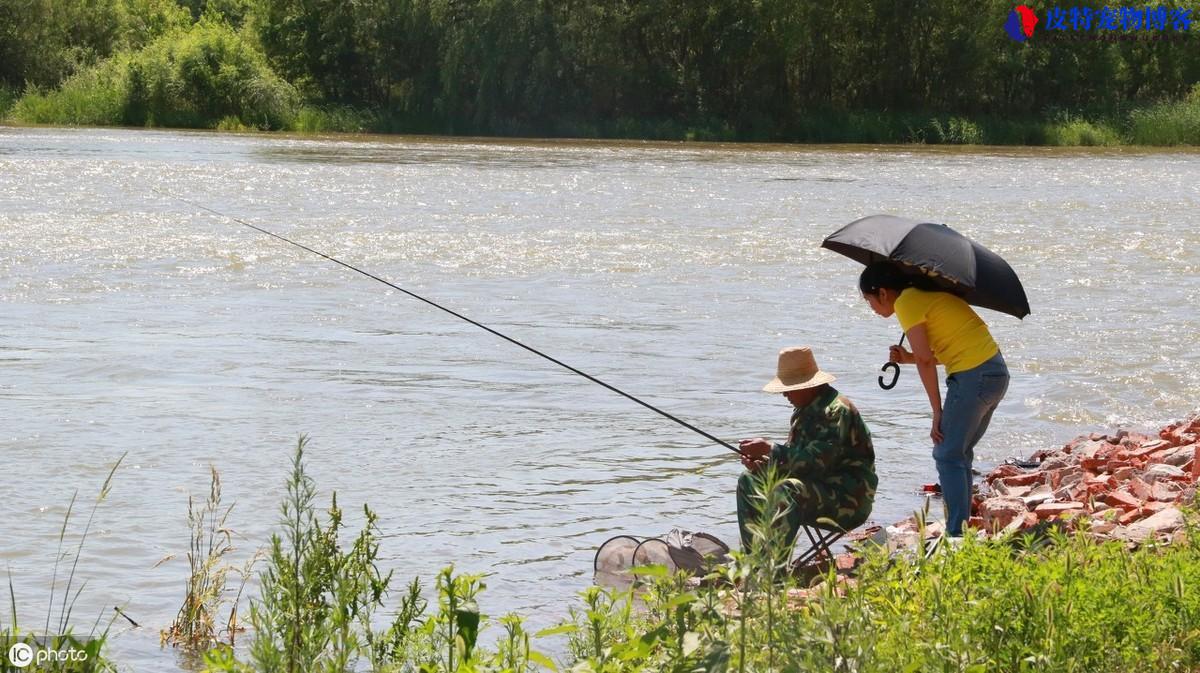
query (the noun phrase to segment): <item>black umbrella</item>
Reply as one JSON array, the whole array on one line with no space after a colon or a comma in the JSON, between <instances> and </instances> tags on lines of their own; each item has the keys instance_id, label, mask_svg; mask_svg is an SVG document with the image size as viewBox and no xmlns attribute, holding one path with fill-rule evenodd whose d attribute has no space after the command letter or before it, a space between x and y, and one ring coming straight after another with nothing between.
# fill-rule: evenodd
<instances>
[{"instance_id":1,"label":"black umbrella","mask_svg":"<svg viewBox=\"0 0 1200 673\"><path fill-rule=\"evenodd\" d=\"M961 297L970 304L1022 318L1031 313L1023 286L1013 269L1000 256L945 225L917 221L889 215L872 215L852 222L826 238L821 245L866 265L882 261L891 261L904 272L925 277L938 286ZM881 376L879 385L891 388L883 383Z\"/></svg>"},{"instance_id":2,"label":"black umbrella","mask_svg":"<svg viewBox=\"0 0 1200 673\"><path fill-rule=\"evenodd\" d=\"M924 275L943 288L960 296L970 304L1022 318L1031 313L1023 286L1013 269L998 255L943 224L925 223L888 215L872 215L853 222L824 239L822 246L866 265L881 261L892 261L902 270L915 275Z\"/></svg>"}]
</instances>

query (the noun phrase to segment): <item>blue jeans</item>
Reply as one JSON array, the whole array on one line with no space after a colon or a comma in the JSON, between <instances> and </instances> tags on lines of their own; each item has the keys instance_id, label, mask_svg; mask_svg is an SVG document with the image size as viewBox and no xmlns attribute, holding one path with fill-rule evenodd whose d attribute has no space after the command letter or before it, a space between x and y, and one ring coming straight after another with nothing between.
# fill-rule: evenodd
<instances>
[{"instance_id":1,"label":"blue jeans","mask_svg":"<svg viewBox=\"0 0 1200 673\"><path fill-rule=\"evenodd\" d=\"M934 446L933 451L943 498L947 510L946 535L961 536L963 526L969 516L972 496L974 447L986 432L994 411L1006 393L1009 383L1009 373L1003 357L998 353L990 359L972 369L949 375L946 380L947 393L943 408L941 424L943 440Z\"/></svg>"}]
</instances>

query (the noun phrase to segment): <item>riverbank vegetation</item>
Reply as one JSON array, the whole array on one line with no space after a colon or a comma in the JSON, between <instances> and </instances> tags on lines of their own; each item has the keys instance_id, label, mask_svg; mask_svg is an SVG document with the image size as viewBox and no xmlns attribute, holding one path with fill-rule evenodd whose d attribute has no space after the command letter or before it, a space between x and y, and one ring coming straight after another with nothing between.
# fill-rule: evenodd
<instances>
[{"instance_id":1,"label":"riverbank vegetation","mask_svg":"<svg viewBox=\"0 0 1200 673\"><path fill-rule=\"evenodd\" d=\"M484 587L481 576L456 574L448 567L437 576L435 608L430 610L418 579L409 584L389 616L382 611L392 583L392 573L379 570L380 533L375 512L363 505L361 530L350 540L344 539L344 514L334 492L327 510L317 506L316 486L304 467L305 438L299 439L280 512L282 531L273 536L260 578L260 595L251 600L249 615L250 636L242 658L229 646L214 647L205 657L208 671L227 673L325 671L330 673L369 669L377 672L424 671L527 671L539 663L553 668L551 660L532 649L520 617L511 614L499 620L504 633L493 650L485 650L479 637L489 621L482 615L476 597Z\"/></svg>"},{"instance_id":2,"label":"riverbank vegetation","mask_svg":"<svg viewBox=\"0 0 1200 673\"><path fill-rule=\"evenodd\" d=\"M1200 26L1109 31L1094 41L1098 29L1052 31L1043 26L1025 43L1012 41L1002 29L1014 5L997 0L966 4L947 0L908 4L870 0L848 0L830 5L773 0L721 0L630 3L620 0L362 0L62 0L51 3L0 0L0 115L13 122L243 129L755 141L1075 145L1200 144ZM1099 10L1104 3L1086 0L1074 4ZM1193 10L1193 6L1173 0L1165 6Z\"/></svg>"},{"instance_id":3,"label":"riverbank vegetation","mask_svg":"<svg viewBox=\"0 0 1200 673\"><path fill-rule=\"evenodd\" d=\"M392 576L377 569L380 539L375 515L365 506L362 532L346 544L339 541L343 518L335 495L324 514L315 509L315 485L303 469L303 440L294 459L282 513L283 534L273 537L267 568L262 572L262 596L251 603L252 636L245 659L226 646L208 653L208 670L241 673L295 670L466 673L566 670L582 672L743 671L1068 671L1195 670L1200 664L1200 537L1194 527L1172 545L1146 545L1132 551L1120 543L1097 543L1082 533L1067 533L1049 526L1038 533L987 541L967 536L962 545L926 554L869 549L853 580L831 570L802 587L787 569L791 552L770 520L753 527L754 554L737 554L699 585L655 567L639 569L637 590L586 589L564 624L531 636L517 614L491 621L481 610L482 577L443 570L436 580L435 597L427 601L419 581L410 582L390 611L385 609ZM785 482L768 477L759 490L766 512L778 511ZM556 662L543 652L566 651Z\"/></svg>"},{"instance_id":4,"label":"riverbank vegetation","mask_svg":"<svg viewBox=\"0 0 1200 673\"><path fill-rule=\"evenodd\" d=\"M638 568L636 589L586 588L561 625L531 634L518 614L492 619L483 612L484 577L443 569L428 596L419 579L398 588L379 566L382 538L375 513L363 505L360 532L347 538L345 516L334 493L327 509L318 506L316 485L305 469L303 437L293 456L280 513L280 526L258 571L259 591L249 599L249 627L236 649L214 637L215 597L198 566L223 563L228 507L222 507L215 473L207 502L191 507L193 563L179 626L185 618L204 627L175 635L200 634L205 671L232 673L371 670L380 673L516 673L551 670L601 673L774 671L919 672L1196 670L1200 665L1200 537L1195 510L1189 510L1189 528L1170 545L1146 544L1135 549L1050 527L1028 534L985 540L968 536L961 544L928 554L867 547L852 579L832 569L802 583L787 570L790 553L769 520L752 527L754 553L737 553L700 585L660 567ZM77 594L59 596L56 647L87 650L90 664L35 669L73 672L113 670L106 658L107 628L91 640L70 636L70 615ZM29 629L17 628L15 595L9 623L0 625L5 648L19 640L38 646ZM766 512L776 511L785 482L767 477L758 491ZM225 598L234 610L242 589L227 588ZM111 472L96 504L108 494ZM71 586L79 550L71 558ZM92 516L77 543L82 548ZM18 671L3 660L0 670Z\"/></svg>"}]
</instances>

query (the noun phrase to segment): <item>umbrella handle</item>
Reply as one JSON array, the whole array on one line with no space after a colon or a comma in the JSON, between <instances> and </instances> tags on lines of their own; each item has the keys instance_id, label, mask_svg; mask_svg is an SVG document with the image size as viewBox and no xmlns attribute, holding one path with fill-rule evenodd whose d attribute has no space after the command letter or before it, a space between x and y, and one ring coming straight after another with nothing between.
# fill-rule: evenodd
<instances>
[{"instance_id":1,"label":"umbrella handle","mask_svg":"<svg viewBox=\"0 0 1200 673\"><path fill-rule=\"evenodd\" d=\"M896 363L888 362L882 366L881 371L885 372L892 370L892 378L890 382L885 382L883 374L878 377L878 383L881 388L885 390L890 390L895 387L898 381L900 373L899 367Z\"/></svg>"},{"instance_id":2,"label":"umbrella handle","mask_svg":"<svg viewBox=\"0 0 1200 673\"><path fill-rule=\"evenodd\" d=\"M895 362L888 362L881 367L882 372L892 371L892 378L890 382L885 382L883 374L878 377L878 385L884 390L890 390L894 388L898 381L900 373L900 368ZM906 337L906 332L897 345L902 346Z\"/></svg>"}]
</instances>

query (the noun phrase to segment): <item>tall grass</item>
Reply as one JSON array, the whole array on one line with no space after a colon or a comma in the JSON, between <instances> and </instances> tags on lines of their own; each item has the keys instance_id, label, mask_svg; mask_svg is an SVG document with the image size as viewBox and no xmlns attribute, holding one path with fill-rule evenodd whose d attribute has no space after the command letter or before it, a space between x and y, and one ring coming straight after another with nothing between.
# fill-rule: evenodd
<instances>
[{"instance_id":1,"label":"tall grass","mask_svg":"<svg viewBox=\"0 0 1200 673\"><path fill-rule=\"evenodd\" d=\"M102 630L97 631L104 616L103 611L98 615L87 635L82 637L75 633L72 619L77 602L86 585L86 580L75 587L78 564L98 508L109 496L115 474L127 454L122 454L109 471L93 503L86 522L72 551L64 551L78 496L78 489L73 494L60 528L44 625L40 635L21 627L10 570L8 581L10 600L9 623L0 626L0 672L37 670L52 673L89 673L116 670L104 655L114 614ZM18 667L9 658L10 647L20 642L36 651L70 652L73 656L42 661L33 664L33 668ZM62 594L57 593L59 569L68 559L71 565ZM58 616L54 618L56 607L56 595ZM119 614L119 608L113 608Z\"/></svg>"},{"instance_id":2,"label":"tall grass","mask_svg":"<svg viewBox=\"0 0 1200 673\"><path fill-rule=\"evenodd\" d=\"M128 58L120 55L100 66L86 70L70 77L59 89L47 92L37 89L28 90L11 108L9 115L15 121L31 124L88 125L115 125L120 123L126 93L124 84L119 78L119 70Z\"/></svg>"},{"instance_id":3,"label":"tall grass","mask_svg":"<svg viewBox=\"0 0 1200 673\"><path fill-rule=\"evenodd\" d=\"M251 567L257 558L253 556L241 570L226 561L226 556L234 551L233 532L227 524L234 505L222 506L220 477L215 467L211 467L209 495L203 503L198 503L190 495L188 501L188 524L191 532L187 556L189 571L183 602L175 619L169 627L161 632L161 642L182 648L188 652L202 652L221 642L234 643L237 633L242 629L238 617L239 601ZM240 574L241 582L235 596L230 600L226 595L230 573ZM229 613L223 615L226 605Z\"/></svg>"},{"instance_id":4,"label":"tall grass","mask_svg":"<svg viewBox=\"0 0 1200 673\"><path fill-rule=\"evenodd\" d=\"M794 127L788 130L783 139L825 143L859 143L882 144L899 143L953 145L1018 145L1085 146L1118 145L1126 142L1116 123L1100 116L1086 119L1078 115L1054 112L1044 118L1032 117L1020 118L977 115L926 114L895 112L821 112L801 115Z\"/></svg>"},{"instance_id":5,"label":"tall grass","mask_svg":"<svg viewBox=\"0 0 1200 673\"><path fill-rule=\"evenodd\" d=\"M300 108L292 119L289 130L301 133L362 133L377 129L377 115L369 111L348 107L329 106L325 107L307 105Z\"/></svg>"},{"instance_id":6,"label":"tall grass","mask_svg":"<svg viewBox=\"0 0 1200 673\"><path fill-rule=\"evenodd\" d=\"M1106 120L1089 119L1063 111L1059 111L1052 115L1050 120L1043 125L1043 144L1054 146L1110 146L1123 144L1125 140L1114 124Z\"/></svg>"},{"instance_id":7,"label":"tall grass","mask_svg":"<svg viewBox=\"0 0 1200 673\"><path fill-rule=\"evenodd\" d=\"M1133 143L1144 145L1200 145L1200 84L1196 84L1185 101L1165 102L1151 107L1135 111L1130 116L1130 135Z\"/></svg>"}]
</instances>

